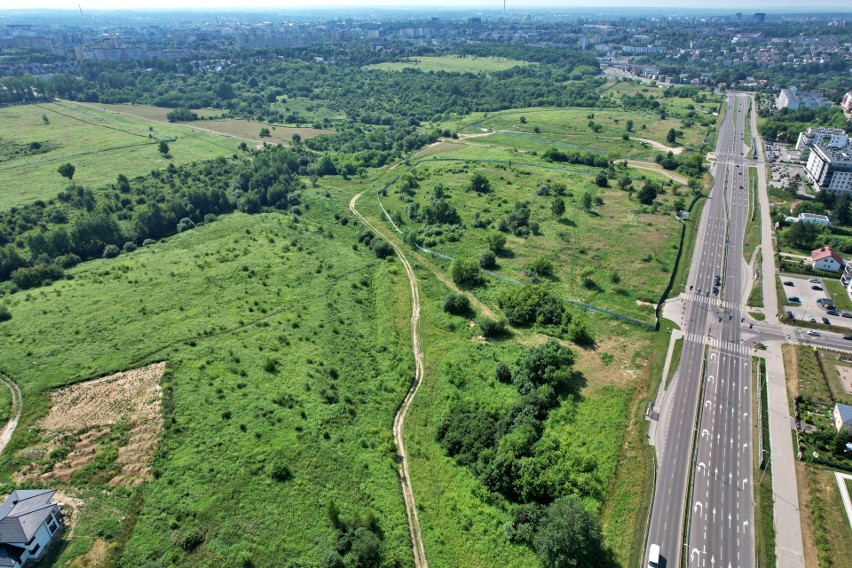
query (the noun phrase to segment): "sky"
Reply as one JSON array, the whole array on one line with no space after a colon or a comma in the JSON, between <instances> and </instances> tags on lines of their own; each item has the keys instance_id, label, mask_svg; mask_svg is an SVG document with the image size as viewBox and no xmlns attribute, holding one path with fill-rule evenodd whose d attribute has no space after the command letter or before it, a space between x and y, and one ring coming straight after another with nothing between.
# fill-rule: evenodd
<instances>
[{"instance_id":1,"label":"sky","mask_svg":"<svg viewBox=\"0 0 852 568\"><path fill-rule=\"evenodd\" d=\"M482 9L502 9L502 0L465 0L462 4L455 0L311 0L307 3L303 0L3 0L0 9L77 9L80 4L84 10L143 9L148 10L190 9L204 11L219 10L242 10L253 9L286 12L289 8L301 12L311 7L320 8L345 7L351 9L370 7L405 8L439 7L475 10ZM782 12L780 11L829 10L850 12L849 0L815 0L808 2L797 0L717 0L705 3L692 0L506 0L509 10L522 10L540 7L553 8L607 8L611 7L648 8L655 7L719 10Z\"/></svg>"}]
</instances>

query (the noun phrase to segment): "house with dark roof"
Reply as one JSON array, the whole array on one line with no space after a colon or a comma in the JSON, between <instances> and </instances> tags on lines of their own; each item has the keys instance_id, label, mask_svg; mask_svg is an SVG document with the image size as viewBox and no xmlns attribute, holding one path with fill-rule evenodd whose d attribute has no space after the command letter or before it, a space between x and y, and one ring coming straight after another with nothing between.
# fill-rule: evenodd
<instances>
[{"instance_id":1,"label":"house with dark roof","mask_svg":"<svg viewBox=\"0 0 852 568\"><path fill-rule=\"evenodd\" d=\"M0 568L20 568L32 559L39 559L60 528L60 506L54 499L55 490L15 490L0 507Z\"/></svg>"},{"instance_id":2,"label":"house with dark roof","mask_svg":"<svg viewBox=\"0 0 852 568\"><path fill-rule=\"evenodd\" d=\"M839 432L844 432L848 435L852 435L852 406L847 405L837 402L833 410L833 420L835 428Z\"/></svg>"}]
</instances>

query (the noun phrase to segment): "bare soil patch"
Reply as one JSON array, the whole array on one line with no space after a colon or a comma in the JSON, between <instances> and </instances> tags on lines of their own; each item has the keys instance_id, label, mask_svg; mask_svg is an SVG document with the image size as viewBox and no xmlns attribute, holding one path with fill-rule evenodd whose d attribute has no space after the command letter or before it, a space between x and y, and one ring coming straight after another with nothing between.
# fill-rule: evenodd
<instances>
[{"instance_id":1,"label":"bare soil patch","mask_svg":"<svg viewBox=\"0 0 852 568\"><path fill-rule=\"evenodd\" d=\"M33 483L68 482L78 473L112 485L133 485L149 477L149 464L157 445L162 428L160 379L165 369L165 361L141 368L127 371L57 390L52 395L53 404L47 416L40 421L41 440L38 444L20 451L33 462L15 475L16 481Z\"/></svg>"},{"instance_id":2,"label":"bare soil patch","mask_svg":"<svg viewBox=\"0 0 852 568\"><path fill-rule=\"evenodd\" d=\"M683 151L683 147L673 147L667 146L657 141L648 139L634 137L633 139L647 144L653 148L659 150L667 152L671 151L673 155L680 155Z\"/></svg>"},{"instance_id":3,"label":"bare soil patch","mask_svg":"<svg viewBox=\"0 0 852 568\"><path fill-rule=\"evenodd\" d=\"M431 155L448 152L460 150L464 148L463 144L441 141L439 141L428 146L416 154L415 154L414 158L419 158Z\"/></svg>"},{"instance_id":4,"label":"bare soil patch","mask_svg":"<svg viewBox=\"0 0 852 568\"><path fill-rule=\"evenodd\" d=\"M852 395L852 368L844 366L839 365L835 366L846 393Z\"/></svg>"},{"instance_id":5,"label":"bare soil patch","mask_svg":"<svg viewBox=\"0 0 852 568\"><path fill-rule=\"evenodd\" d=\"M110 545L104 539L95 539L90 550L82 556L74 560L69 566L71 568L95 568L105 566Z\"/></svg>"}]
</instances>

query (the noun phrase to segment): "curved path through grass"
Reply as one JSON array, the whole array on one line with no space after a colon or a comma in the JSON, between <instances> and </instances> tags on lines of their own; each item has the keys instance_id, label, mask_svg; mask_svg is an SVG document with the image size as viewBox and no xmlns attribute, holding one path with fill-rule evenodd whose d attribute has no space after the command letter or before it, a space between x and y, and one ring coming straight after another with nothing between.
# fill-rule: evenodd
<instances>
[{"instance_id":1,"label":"curved path through grass","mask_svg":"<svg viewBox=\"0 0 852 568\"><path fill-rule=\"evenodd\" d=\"M9 442L16 429L22 413L22 398L20 390L16 383L4 375L0 374L0 379L10 391L11 399L10 417L4 428L0 433L0 455Z\"/></svg>"},{"instance_id":2,"label":"curved path through grass","mask_svg":"<svg viewBox=\"0 0 852 568\"><path fill-rule=\"evenodd\" d=\"M415 568L427 568L427 564L423 542L409 470L403 435L405 421L416 393L422 383L424 373L423 356L419 333L420 310L419 288L415 274L401 248L391 240L387 238L378 230L354 207L363 192L352 197L349 203L349 209L365 225L388 242L394 249L405 269L409 280L412 303L411 328L412 332L412 346L415 359L415 375L414 380L394 419L393 434L397 451L402 491L413 549Z\"/></svg>"}]
</instances>

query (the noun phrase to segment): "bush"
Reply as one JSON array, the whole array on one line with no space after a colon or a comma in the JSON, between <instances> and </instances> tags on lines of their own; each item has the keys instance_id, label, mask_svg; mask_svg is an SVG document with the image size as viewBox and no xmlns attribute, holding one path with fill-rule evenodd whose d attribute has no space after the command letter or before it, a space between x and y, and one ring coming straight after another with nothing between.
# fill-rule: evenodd
<instances>
[{"instance_id":1,"label":"bush","mask_svg":"<svg viewBox=\"0 0 852 568\"><path fill-rule=\"evenodd\" d=\"M533 547L541 560L543 565L548 568L572 568L578 566L607 566L606 553L603 548L601 527L597 518L585 508L580 498L575 495L570 495L555 500L546 510L533 537Z\"/></svg>"},{"instance_id":2,"label":"bush","mask_svg":"<svg viewBox=\"0 0 852 568\"><path fill-rule=\"evenodd\" d=\"M495 377L499 382L508 384L512 382L512 374L510 369L507 364L501 361L502 362L498 362L495 371Z\"/></svg>"},{"instance_id":3,"label":"bush","mask_svg":"<svg viewBox=\"0 0 852 568\"><path fill-rule=\"evenodd\" d=\"M471 309L469 298L463 294L455 294L451 293L444 298L443 305L443 310L448 313L456 315L464 315L470 313Z\"/></svg>"},{"instance_id":4,"label":"bush","mask_svg":"<svg viewBox=\"0 0 852 568\"><path fill-rule=\"evenodd\" d=\"M531 262L528 266L528 272L541 277L551 275L553 272L553 263L547 258L540 257Z\"/></svg>"},{"instance_id":5,"label":"bush","mask_svg":"<svg viewBox=\"0 0 852 568\"><path fill-rule=\"evenodd\" d=\"M479 267L486 269L492 269L496 267L496 256L494 252L490 250L487 250L480 254L479 261Z\"/></svg>"},{"instance_id":6,"label":"bush","mask_svg":"<svg viewBox=\"0 0 852 568\"><path fill-rule=\"evenodd\" d=\"M390 256L393 256L395 251L392 246L388 242L383 239L372 239L370 243L370 247L373 251L377 258L384 259Z\"/></svg>"},{"instance_id":7,"label":"bush","mask_svg":"<svg viewBox=\"0 0 852 568\"><path fill-rule=\"evenodd\" d=\"M144 246L148 246L152 245L156 243L156 240L148 238L146 240L145 238L142 244Z\"/></svg>"},{"instance_id":8,"label":"bush","mask_svg":"<svg viewBox=\"0 0 852 568\"><path fill-rule=\"evenodd\" d=\"M477 318L476 322L484 336L490 338L499 337L505 334L507 329L507 324L505 320L494 320L485 317Z\"/></svg>"},{"instance_id":9,"label":"bush","mask_svg":"<svg viewBox=\"0 0 852 568\"><path fill-rule=\"evenodd\" d=\"M137 246L134 242L130 241L126 242L125 242L122 248L123 252L127 253L135 251L138 247Z\"/></svg>"},{"instance_id":10,"label":"bush","mask_svg":"<svg viewBox=\"0 0 852 568\"><path fill-rule=\"evenodd\" d=\"M121 251L118 246L110 244L105 247L103 253L103 258L113 258L119 255Z\"/></svg>"},{"instance_id":11,"label":"bush","mask_svg":"<svg viewBox=\"0 0 852 568\"><path fill-rule=\"evenodd\" d=\"M292 473L288 466L282 461L275 461L267 466L267 474L274 480L278 482L286 482L293 478Z\"/></svg>"},{"instance_id":12,"label":"bush","mask_svg":"<svg viewBox=\"0 0 852 568\"><path fill-rule=\"evenodd\" d=\"M502 251L506 244L507 239L505 235L499 232L495 232L486 236L486 241L488 248L496 254Z\"/></svg>"},{"instance_id":13,"label":"bush","mask_svg":"<svg viewBox=\"0 0 852 568\"><path fill-rule=\"evenodd\" d=\"M498 304L503 310L509 322L515 325L529 325L536 323L543 325L559 325L570 322L570 315L565 309L563 301L551 294L541 286L535 285L507 288L498 296Z\"/></svg>"},{"instance_id":14,"label":"bush","mask_svg":"<svg viewBox=\"0 0 852 568\"><path fill-rule=\"evenodd\" d=\"M454 282L461 286L471 287L480 284L482 280L477 262L466 259L454 260L450 268L451 275Z\"/></svg>"},{"instance_id":15,"label":"bush","mask_svg":"<svg viewBox=\"0 0 852 568\"><path fill-rule=\"evenodd\" d=\"M4 306L0 306L0 322L4 322L9 320L13 317L8 307Z\"/></svg>"},{"instance_id":16,"label":"bush","mask_svg":"<svg viewBox=\"0 0 852 568\"><path fill-rule=\"evenodd\" d=\"M68 253L68 254L60 256L54 259L54 264L64 269L68 269L75 266L81 262L81 258L73 253Z\"/></svg>"},{"instance_id":17,"label":"bush","mask_svg":"<svg viewBox=\"0 0 852 568\"><path fill-rule=\"evenodd\" d=\"M177 225L176 229L178 233L186 231L191 229L195 227L195 223L190 219L186 217L181 218Z\"/></svg>"},{"instance_id":18,"label":"bush","mask_svg":"<svg viewBox=\"0 0 852 568\"><path fill-rule=\"evenodd\" d=\"M64 276L64 271L60 265L39 263L29 267L18 268L11 273L11 279L16 286L21 289L26 289L38 287L60 279Z\"/></svg>"}]
</instances>

